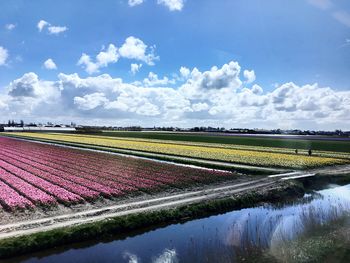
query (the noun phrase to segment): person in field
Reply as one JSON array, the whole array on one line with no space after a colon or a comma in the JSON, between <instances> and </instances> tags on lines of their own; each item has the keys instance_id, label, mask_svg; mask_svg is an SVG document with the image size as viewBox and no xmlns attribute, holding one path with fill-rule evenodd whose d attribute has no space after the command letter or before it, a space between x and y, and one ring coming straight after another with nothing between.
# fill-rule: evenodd
<instances>
[{"instance_id":1,"label":"person in field","mask_svg":"<svg viewBox=\"0 0 350 263\"><path fill-rule=\"evenodd\" d=\"M310 148L308 151L308 155L311 156L312 154L312 150Z\"/></svg>"}]
</instances>

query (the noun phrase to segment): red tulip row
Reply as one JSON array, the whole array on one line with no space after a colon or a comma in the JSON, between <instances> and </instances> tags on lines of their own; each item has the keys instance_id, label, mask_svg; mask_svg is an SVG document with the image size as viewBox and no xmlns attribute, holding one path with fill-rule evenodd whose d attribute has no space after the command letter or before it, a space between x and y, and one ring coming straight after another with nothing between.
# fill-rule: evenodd
<instances>
[{"instance_id":1,"label":"red tulip row","mask_svg":"<svg viewBox=\"0 0 350 263\"><path fill-rule=\"evenodd\" d=\"M103 197L119 196L138 191L161 189L165 187L176 187L200 182L203 183L218 180L232 176L232 173L200 169L157 162L148 160L73 149L24 141L10 138L0 137L0 204L6 208L11 209L31 207L35 205L54 205L58 202L68 204L92 200Z\"/></svg>"}]
</instances>

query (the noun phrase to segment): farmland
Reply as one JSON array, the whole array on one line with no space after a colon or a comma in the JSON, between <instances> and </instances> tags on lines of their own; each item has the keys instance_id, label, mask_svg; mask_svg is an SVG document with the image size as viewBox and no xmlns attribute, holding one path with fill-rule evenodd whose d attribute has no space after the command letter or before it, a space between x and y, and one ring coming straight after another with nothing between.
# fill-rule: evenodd
<instances>
[{"instance_id":1,"label":"farmland","mask_svg":"<svg viewBox=\"0 0 350 263\"><path fill-rule=\"evenodd\" d=\"M217 143L154 139L76 134L32 133L3 133L0 139L0 257L36 250L52 246L74 242L109 234L116 231L121 232L155 224L199 216L247 205L253 205L258 202L298 196L304 193L303 186L294 182L280 180L280 177L274 177L224 170L216 170L191 165L177 164L156 159L160 156L177 156L242 164L263 168L287 176L291 168L304 169L308 172L320 169L327 174L330 170L340 172L342 168L348 173L349 165L333 167L334 165L349 164L350 156L347 152L314 151L313 156L308 156L306 150L300 150L298 154L288 148ZM157 154L157 156L146 158L139 156L148 153ZM304 171L292 171L297 174Z\"/></svg>"},{"instance_id":2,"label":"farmland","mask_svg":"<svg viewBox=\"0 0 350 263\"><path fill-rule=\"evenodd\" d=\"M107 147L113 149L117 149L136 150L142 152L146 152L177 156L188 157L203 159L258 166L302 169L329 165L344 164L349 163L350 155L346 153L342 153L325 151L318 151L314 152L313 156L307 156L306 151L301 151L298 155L289 149L272 147L250 146L202 143L196 143L146 139L125 138L121 138L91 135L57 134L13 133L14 135L26 138L52 141L56 142L80 144L93 148L97 146Z\"/></svg>"},{"instance_id":3,"label":"farmland","mask_svg":"<svg viewBox=\"0 0 350 263\"><path fill-rule=\"evenodd\" d=\"M123 197L143 192L155 192L171 188L181 188L213 182L228 180L235 178L234 173L193 168L119 156L68 149L60 147L21 141L15 139L0 137L0 205L4 210L9 211L57 206L58 204L68 206L79 203L92 202L102 198L110 199Z\"/></svg>"},{"instance_id":4,"label":"farmland","mask_svg":"<svg viewBox=\"0 0 350 263\"><path fill-rule=\"evenodd\" d=\"M229 145L249 146L282 148L287 149L301 149L306 150L310 148L319 151L325 151L346 152L350 153L350 140L342 140L342 138L322 136L304 136L300 137L296 136L288 137L282 135L280 136L257 136L221 134L181 132L144 132L121 131L108 131L97 134L101 136L124 138L153 139L162 140L168 140L182 142L214 143Z\"/></svg>"}]
</instances>

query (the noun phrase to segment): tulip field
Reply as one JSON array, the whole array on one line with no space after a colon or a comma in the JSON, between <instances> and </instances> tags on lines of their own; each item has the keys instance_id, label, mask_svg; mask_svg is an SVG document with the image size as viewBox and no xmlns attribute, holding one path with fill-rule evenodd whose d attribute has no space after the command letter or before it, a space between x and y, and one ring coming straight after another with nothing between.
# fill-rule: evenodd
<instances>
[{"instance_id":1,"label":"tulip field","mask_svg":"<svg viewBox=\"0 0 350 263\"><path fill-rule=\"evenodd\" d=\"M26 138L52 141L66 143L76 143L85 145L92 148L97 147L108 147L112 149L134 150L138 151L168 155L197 158L202 159L228 162L242 164L271 167L294 168L298 169L303 168L310 168L323 166L349 163L350 155L346 153L326 152L317 152L312 156L308 156L304 153L294 154L294 150L269 147L256 147L205 143L167 142L159 140L153 140L129 138L120 138L101 136L87 135L67 134L27 133L14 133L8 135L14 135Z\"/></svg>"},{"instance_id":2,"label":"tulip field","mask_svg":"<svg viewBox=\"0 0 350 263\"><path fill-rule=\"evenodd\" d=\"M33 209L37 207L50 207L60 205L68 206L75 204L94 201L102 198L111 199L145 192L150 193L159 191L169 188L178 188L207 183L233 179L236 175L230 172L211 170L158 162L144 159L112 155L104 153L85 151L38 143L19 140L12 138L0 137L0 209L11 211L22 209Z\"/></svg>"}]
</instances>

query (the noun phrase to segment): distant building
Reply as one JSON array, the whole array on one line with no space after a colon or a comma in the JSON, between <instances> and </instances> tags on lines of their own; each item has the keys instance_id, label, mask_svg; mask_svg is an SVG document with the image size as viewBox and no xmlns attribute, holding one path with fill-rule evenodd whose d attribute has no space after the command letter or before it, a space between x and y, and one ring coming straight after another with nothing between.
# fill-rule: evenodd
<instances>
[{"instance_id":1,"label":"distant building","mask_svg":"<svg viewBox=\"0 0 350 263\"><path fill-rule=\"evenodd\" d=\"M5 132L75 132L76 130L75 128L71 127L44 127L46 126L40 127L29 127L25 126L27 127L0 127L0 131Z\"/></svg>"}]
</instances>

